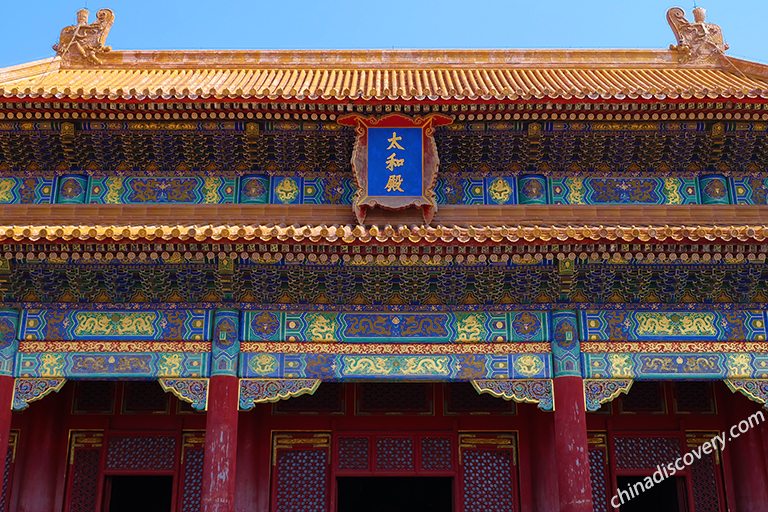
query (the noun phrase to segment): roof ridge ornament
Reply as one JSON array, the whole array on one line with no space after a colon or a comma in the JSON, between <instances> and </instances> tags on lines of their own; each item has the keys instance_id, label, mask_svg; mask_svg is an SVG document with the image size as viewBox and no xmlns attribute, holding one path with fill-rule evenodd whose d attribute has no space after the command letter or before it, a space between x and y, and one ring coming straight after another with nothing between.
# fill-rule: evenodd
<instances>
[{"instance_id":1,"label":"roof ridge ornament","mask_svg":"<svg viewBox=\"0 0 768 512\"><path fill-rule=\"evenodd\" d=\"M688 21L685 17L685 11L678 7L672 7L667 14L667 20L678 41L678 45L670 45L670 50L676 50L679 54L678 61L683 64L711 64L718 63L729 47L724 41L722 31L718 25L705 22L705 9L698 7L693 10L694 22Z\"/></svg>"},{"instance_id":2,"label":"roof ridge ornament","mask_svg":"<svg viewBox=\"0 0 768 512\"><path fill-rule=\"evenodd\" d=\"M94 65L104 64L98 55L111 51L111 47L104 44L115 19L113 11L109 9L100 9L97 13L97 20L92 24L88 24L89 11L83 9L77 12L77 24L65 27L61 32L59 42L52 47L63 60L70 62L83 62Z\"/></svg>"}]
</instances>

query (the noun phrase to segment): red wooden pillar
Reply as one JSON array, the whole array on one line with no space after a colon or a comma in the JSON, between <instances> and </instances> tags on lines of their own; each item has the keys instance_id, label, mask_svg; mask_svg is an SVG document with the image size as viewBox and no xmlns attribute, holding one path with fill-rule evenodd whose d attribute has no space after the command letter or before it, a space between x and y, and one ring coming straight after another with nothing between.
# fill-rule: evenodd
<instances>
[{"instance_id":1,"label":"red wooden pillar","mask_svg":"<svg viewBox=\"0 0 768 512\"><path fill-rule=\"evenodd\" d=\"M4 468L11 427L13 393L15 380L13 376L15 358L18 347L17 334L19 318L19 312L11 309L0 310L0 348L0 369L0 460Z\"/></svg>"},{"instance_id":2,"label":"red wooden pillar","mask_svg":"<svg viewBox=\"0 0 768 512\"><path fill-rule=\"evenodd\" d=\"M28 410L23 413L28 415L27 421L28 429L20 434L26 437L24 451L17 466L19 473L18 512L34 512L46 510L52 511L61 509L61 503L57 503L57 486L64 476L67 447L62 436L63 419L66 413L67 396L56 393L30 404Z\"/></svg>"},{"instance_id":3,"label":"red wooden pillar","mask_svg":"<svg viewBox=\"0 0 768 512\"><path fill-rule=\"evenodd\" d=\"M753 419L751 427L747 428L750 416L760 411L760 406L746 398L741 393L737 392L729 399L730 405L728 426L725 433L727 442L725 449L730 451L736 512L764 510L768 501L768 475L764 458L764 450L759 419ZM768 418L768 413L763 409L763 418Z\"/></svg>"},{"instance_id":4,"label":"red wooden pillar","mask_svg":"<svg viewBox=\"0 0 768 512\"><path fill-rule=\"evenodd\" d=\"M581 357L579 344L577 314L571 311L556 311L551 314L553 339L552 345L554 366L554 420L555 448L557 456L558 493L560 503L559 512L592 512L593 508L589 460L584 389L580 361Z\"/></svg>"},{"instance_id":5,"label":"red wooden pillar","mask_svg":"<svg viewBox=\"0 0 768 512\"><path fill-rule=\"evenodd\" d=\"M217 310L214 319L214 336L212 350L212 368L209 382L205 448L203 468L202 512L235 512L235 478L237 458L239 380L237 374L237 366L240 347L239 336L239 312L232 310Z\"/></svg>"},{"instance_id":6,"label":"red wooden pillar","mask_svg":"<svg viewBox=\"0 0 768 512\"><path fill-rule=\"evenodd\" d=\"M10 437L12 414L12 403L15 379L11 376L7 375L0 375L0 461L5 461Z\"/></svg>"},{"instance_id":7,"label":"red wooden pillar","mask_svg":"<svg viewBox=\"0 0 768 512\"><path fill-rule=\"evenodd\" d=\"M533 512L550 512L559 510L558 485L558 475L557 456L555 444L554 415L550 412L545 412L530 405L529 427L530 431L530 443L532 455L531 459L532 505Z\"/></svg>"},{"instance_id":8,"label":"red wooden pillar","mask_svg":"<svg viewBox=\"0 0 768 512\"><path fill-rule=\"evenodd\" d=\"M238 421L238 395L239 379L235 376L217 375L211 377L209 386L208 409L206 423L206 436L203 472L202 507L203 512L234 512L235 494L235 479Z\"/></svg>"}]
</instances>

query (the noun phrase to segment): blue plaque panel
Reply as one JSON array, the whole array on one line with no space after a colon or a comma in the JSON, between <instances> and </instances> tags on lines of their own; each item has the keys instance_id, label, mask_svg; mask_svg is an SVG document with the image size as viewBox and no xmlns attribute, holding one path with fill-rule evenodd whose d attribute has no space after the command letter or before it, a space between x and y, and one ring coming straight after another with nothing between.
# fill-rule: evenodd
<instances>
[{"instance_id":1,"label":"blue plaque panel","mask_svg":"<svg viewBox=\"0 0 768 512\"><path fill-rule=\"evenodd\" d=\"M434 190L439 162L436 145L433 136L435 127L452 123L451 118L437 114L412 117L400 114L388 114L382 117L367 117L352 114L338 118L338 123L355 127L357 134L352 163L358 188L353 203L353 210L359 222L363 223L368 209L376 207L392 210L414 207L421 208L426 224L430 223L437 209L436 195Z\"/></svg>"},{"instance_id":2,"label":"blue plaque panel","mask_svg":"<svg viewBox=\"0 0 768 512\"><path fill-rule=\"evenodd\" d=\"M422 173L423 167L422 128L369 128L368 137L368 196L421 196L423 178Z\"/></svg>"}]
</instances>

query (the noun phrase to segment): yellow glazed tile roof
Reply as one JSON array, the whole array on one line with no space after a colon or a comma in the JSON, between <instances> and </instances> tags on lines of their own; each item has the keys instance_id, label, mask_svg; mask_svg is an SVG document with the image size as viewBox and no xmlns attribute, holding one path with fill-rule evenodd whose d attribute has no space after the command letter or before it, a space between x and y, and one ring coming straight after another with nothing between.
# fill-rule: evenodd
<instances>
[{"instance_id":1,"label":"yellow glazed tile roof","mask_svg":"<svg viewBox=\"0 0 768 512\"><path fill-rule=\"evenodd\" d=\"M553 225L549 224L535 225L470 226L392 225L379 226L345 225L271 225L231 223L225 224L80 224L31 224L0 225L0 242L94 240L101 241L142 240L214 240L280 242L400 243L407 240L413 243L494 243L588 241L623 241L629 243L649 242L710 241L764 242L768 237L768 224L735 224L706 226L691 224L628 225L612 224Z\"/></svg>"},{"instance_id":2,"label":"yellow glazed tile roof","mask_svg":"<svg viewBox=\"0 0 768 512\"><path fill-rule=\"evenodd\" d=\"M484 100L577 99L669 99L768 98L768 66L730 58L716 63L682 64L674 50L399 50L289 51L213 51L107 52L101 65L75 65L63 61L60 57L0 70L0 95L6 98L123 99L297 99Z\"/></svg>"}]
</instances>

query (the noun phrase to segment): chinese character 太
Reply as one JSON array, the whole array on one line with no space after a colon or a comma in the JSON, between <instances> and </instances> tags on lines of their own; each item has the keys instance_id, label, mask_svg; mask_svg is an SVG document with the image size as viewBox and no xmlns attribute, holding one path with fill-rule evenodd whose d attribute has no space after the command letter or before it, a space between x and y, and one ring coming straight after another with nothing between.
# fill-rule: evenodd
<instances>
[{"instance_id":1,"label":"chinese character \u592a","mask_svg":"<svg viewBox=\"0 0 768 512\"><path fill-rule=\"evenodd\" d=\"M392 138L387 139L387 140L390 144L387 149L388 150L393 149L397 149L404 150L404 149L398 142L402 140L402 137L398 137L396 133L397 132L393 132Z\"/></svg>"}]
</instances>

